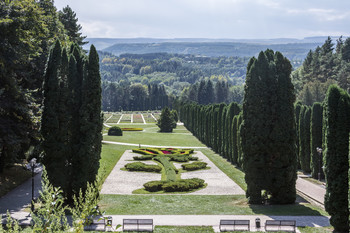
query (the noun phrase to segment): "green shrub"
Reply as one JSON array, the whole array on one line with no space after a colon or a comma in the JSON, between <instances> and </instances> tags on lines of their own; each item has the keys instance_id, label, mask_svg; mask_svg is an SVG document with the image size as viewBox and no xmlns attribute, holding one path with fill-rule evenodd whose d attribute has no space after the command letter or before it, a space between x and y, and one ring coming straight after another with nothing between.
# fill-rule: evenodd
<instances>
[{"instance_id":1,"label":"green shrub","mask_svg":"<svg viewBox=\"0 0 350 233\"><path fill-rule=\"evenodd\" d=\"M156 155L156 154L146 150L147 149L133 149L132 152L145 155Z\"/></svg>"},{"instance_id":2,"label":"green shrub","mask_svg":"<svg viewBox=\"0 0 350 233\"><path fill-rule=\"evenodd\" d=\"M197 161L199 158L198 157L190 156L187 158L191 161Z\"/></svg>"},{"instance_id":3,"label":"green shrub","mask_svg":"<svg viewBox=\"0 0 350 233\"><path fill-rule=\"evenodd\" d=\"M189 191L200 188L204 186L204 180L197 178L193 178L191 179L185 179L177 181L152 181L148 182L143 185L147 191L152 192L162 191L162 190L166 192L184 192Z\"/></svg>"},{"instance_id":4,"label":"green shrub","mask_svg":"<svg viewBox=\"0 0 350 233\"><path fill-rule=\"evenodd\" d=\"M194 163L186 164L182 164L182 167L184 170L191 171L202 169L206 168L207 164L208 163L202 162L192 162Z\"/></svg>"},{"instance_id":5,"label":"green shrub","mask_svg":"<svg viewBox=\"0 0 350 233\"><path fill-rule=\"evenodd\" d=\"M113 127L109 128L108 133L109 136L122 136L123 134L123 133L120 127L116 126L111 126Z\"/></svg>"},{"instance_id":6,"label":"green shrub","mask_svg":"<svg viewBox=\"0 0 350 233\"><path fill-rule=\"evenodd\" d=\"M143 155L141 156L134 156L133 159L136 160L152 160L153 156L154 155Z\"/></svg>"},{"instance_id":7,"label":"green shrub","mask_svg":"<svg viewBox=\"0 0 350 233\"><path fill-rule=\"evenodd\" d=\"M165 181L151 181L149 182L148 182L143 185L146 190L150 192L154 192L161 191L163 190L162 186L167 182Z\"/></svg>"},{"instance_id":8,"label":"green shrub","mask_svg":"<svg viewBox=\"0 0 350 233\"><path fill-rule=\"evenodd\" d=\"M132 162L134 163L129 163L124 166L125 168L126 169L130 171L138 171L153 172L157 172L157 173L161 172L162 168L160 166L156 165L151 165L145 164L141 162Z\"/></svg>"},{"instance_id":9,"label":"green shrub","mask_svg":"<svg viewBox=\"0 0 350 233\"><path fill-rule=\"evenodd\" d=\"M192 190L197 189L203 187L204 183L204 180L196 178L192 178L194 179L185 179L173 182L168 182L162 186L163 190L166 192L183 192Z\"/></svg>"},{"instance_id":10,"label":"green shrub","mask_svg":"<svg viewBox=\"0 0 350 233\"><path fill-rule=\"evenodd\" d=\"M168 155L166 156L170 158L170 161L181 162L187 162L189 161L189 157L188 156L176 155Z\"/></svg>"}]
</instances>

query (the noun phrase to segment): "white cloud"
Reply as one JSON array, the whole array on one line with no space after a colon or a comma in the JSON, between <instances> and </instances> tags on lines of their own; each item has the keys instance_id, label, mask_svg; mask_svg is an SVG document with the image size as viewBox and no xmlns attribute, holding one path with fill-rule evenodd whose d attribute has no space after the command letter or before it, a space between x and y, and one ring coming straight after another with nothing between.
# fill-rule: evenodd
<instances>
[{"instance_id":1,"label":"white cloud","mask_svg":"<svg viewBox=\"0 0 350 233\"><path fill-rule=\"evenodd\" d=\"M90 37L197 37L220 38L265 38L288 37L299 37L310 36L308 32L331 34L337 32L344 34L349 31L347 23L350 19L350 1L336 0L331 1L319 0L239 0L98 0L55 0L55 4L60 9L68 3L76 13L83 28L83 33Z\"/></svg>"}]
</instances>

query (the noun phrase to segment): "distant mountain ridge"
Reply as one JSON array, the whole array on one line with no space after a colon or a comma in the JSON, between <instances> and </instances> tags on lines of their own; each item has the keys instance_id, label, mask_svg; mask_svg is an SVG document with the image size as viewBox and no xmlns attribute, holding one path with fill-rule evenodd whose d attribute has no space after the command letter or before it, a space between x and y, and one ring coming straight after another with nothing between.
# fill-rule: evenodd
<instances>
[{"instance_id":1,"label":"distant mountain ridge","mask_svg":"<svg viewBox=\"0 0 350 233\"><path fill-rule=\"evenodd\" d=\"M215 57L222 56L248 57L255 56L261 51L268 49L272 49L281 52L291 60L303 60L306 56L308 52L323 44L327 38L327 36L322 37L307 37L303 39L287 38L265 39L219 39L197 38L175 38L171 39L153 38L87 38L88 44L83 48L88 49L90 44L94 44L97 49L102 51L109 52L117 56L121 54L130 53L134 54L157 53L195 54L195 55ZM333 41L334 41L340 37L332 37Z\"/></svg>"}]
</instances>

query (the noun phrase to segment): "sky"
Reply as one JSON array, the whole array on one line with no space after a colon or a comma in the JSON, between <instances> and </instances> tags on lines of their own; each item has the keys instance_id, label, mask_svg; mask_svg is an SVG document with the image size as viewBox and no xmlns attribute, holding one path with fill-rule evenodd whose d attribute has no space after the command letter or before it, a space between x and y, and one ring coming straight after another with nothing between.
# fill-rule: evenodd
<instances>
[{"instance_id":1,"label":"sky","mask_svg":"<svg viewBox=\"0 0 350 233\"><path fill-rule=\"evenodd\" d=\"M82 33L89 38L181 38L246 39L301 38L316 36L349 36L350 0L55 0L55 5L59 10L68 5L75 11L82 27Z\"/></svg>"}]
</instances>

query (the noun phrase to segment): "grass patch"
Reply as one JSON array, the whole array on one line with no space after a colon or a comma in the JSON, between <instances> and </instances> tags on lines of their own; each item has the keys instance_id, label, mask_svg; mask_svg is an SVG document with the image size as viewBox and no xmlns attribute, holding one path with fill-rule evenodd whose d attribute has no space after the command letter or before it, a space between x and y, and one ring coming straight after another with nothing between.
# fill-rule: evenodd
<instances>
[{"instance_id":1,"label":"grass patch","mask_svg":"<svg viewBox=\"0 0 350 233\"><path fill-rule=\"evenodd\" d=\"M332 227L298 227L299 231L302 233L328 233L333 232L334 228Z\"/></svg>"},{"instance_id":2,"label":"grass patch","mask_svg":"<svg viewBox=\"0 0 350 233\"><path fill-rule=\"evenodd\" d=\"M135 133L137 132L133 132L123 131L123 138L116 138L111 136L105 135L102 140L108 141L112 141L130 143L134 143L143 145L176 146L181 146L190 148L193 147L205 147L205 145L203 144L191 134L183 133L185 129L184 126L178 126L179 129L175 129L173 133L159 133L159 128L154 124L145 124L141 127L145 130ZM131 128L136 125L130 124L123 124L122 127L125 128ZM181 133L177 133L178 130L181 130Z\"/></svg>"},{"instance_id":3,"label":"grass patch","mask_svg":"<svg viewBox=\"0 0 350 233\"><path fill-rule=\"evenodd\" d=\"M162 215L218 215L258 215L262 214L267 215L275 215L279 216L283 215L300 216L304 216L308 215L313 216L328 215L325 211L317 207L310 204L278 205L265 206L261 205L251 205L247 204L247 199L242 195L145 195L101 195L100 208L107 213L105 214L116 215L151 215L155 214Z\"/></svg>"},{"instance_id":4,"label":"grass patch","mask_svg":"<svg viewBox=\"0 0 350 233\"><path fill-rule=\"evenodd\" d=\"M154 233L214 233L214 229L210 226L155 226L154 231Z\"/></svg>"},{"instance_id":5,"label":"grass patch","mask_svg":"<svg viewBox=\"0 0 350 233\"><path fill-rule=\"evenodd\" d=\"M31 177L31 171L23 169L22 164L17 163L12 166L4 169L4 172L1 174L0 179L0 197L4 196L5 195L10 191L15 188L19 185L23 183Z\"/></svg>"}]
</instances>

